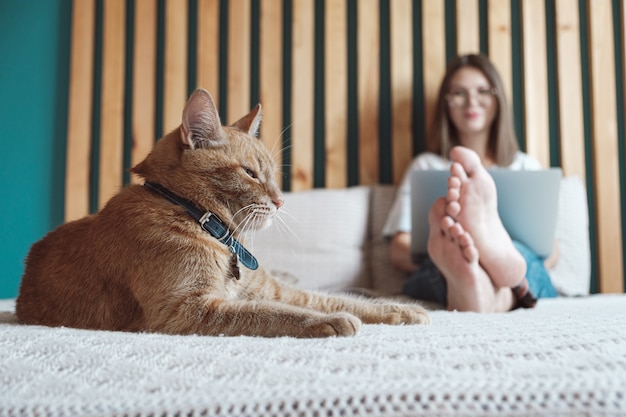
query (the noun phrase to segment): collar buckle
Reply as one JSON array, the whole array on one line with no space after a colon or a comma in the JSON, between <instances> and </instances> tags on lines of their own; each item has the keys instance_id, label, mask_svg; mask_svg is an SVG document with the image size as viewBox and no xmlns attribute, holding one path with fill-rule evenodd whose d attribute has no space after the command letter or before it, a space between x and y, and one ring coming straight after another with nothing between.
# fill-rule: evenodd
<instances>
[{"instance_id":1,"label":"collar buckle","mask_svg":"<svg viewBox=\"0 0 626 417\"><path fill-rule=\"evenodd\" d=\"M206 212L205 214L201 216L199 220L198 220L201 225L203 225L210 220L210 219L214 214L211 212Z\"/></svg>"},{"instance_id":2,"label":"collar buckle","mask_svg":"<svg viewBox=\"0 0 626 417\"><path fill-rule=\"evenodd\" d=\"M209 231L214 237L220 241L227 237L229 231L225 228L216 227L216 223L221 225L221 221L213 212L208 211L200 217L198 221L203 229Z\"/></svg>"}]
</instances>

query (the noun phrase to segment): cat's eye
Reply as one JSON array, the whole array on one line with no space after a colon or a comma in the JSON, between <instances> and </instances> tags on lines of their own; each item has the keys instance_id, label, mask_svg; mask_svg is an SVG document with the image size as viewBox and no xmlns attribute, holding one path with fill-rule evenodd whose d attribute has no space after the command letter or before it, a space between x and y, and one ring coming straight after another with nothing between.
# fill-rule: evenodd
<instances>
[{"instance_id":1,"label":"cat's eye","mask_svg":"<svg viewBox=\"0 0 626 417\"><path fill-rule=\"evenodd\" d=\"M254 179L258 179L258 175L257 174L253 169L245 167L243 167L243 168L247 175Z\"/></svg>"}]
</instances>

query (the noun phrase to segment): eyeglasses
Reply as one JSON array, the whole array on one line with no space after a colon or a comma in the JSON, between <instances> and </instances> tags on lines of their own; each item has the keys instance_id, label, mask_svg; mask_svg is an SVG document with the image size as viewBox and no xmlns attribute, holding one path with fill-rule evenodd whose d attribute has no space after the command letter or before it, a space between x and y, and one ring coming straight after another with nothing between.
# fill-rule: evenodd
<instances>
[{"instance_id":1,"label":"eyeglasses","mask_svg":"<svg viewBox=\"0 0 626 417\"><path fill-rule=\"evenodd\" d=\"M480 106L485 107L491 105L498 91L494 88L489 89L479 89L474 92L465 90L455 90L445 95L445 98L451 108L466 106L470 101L471 97L475 97Z\"/></svg>"}]
</instances>

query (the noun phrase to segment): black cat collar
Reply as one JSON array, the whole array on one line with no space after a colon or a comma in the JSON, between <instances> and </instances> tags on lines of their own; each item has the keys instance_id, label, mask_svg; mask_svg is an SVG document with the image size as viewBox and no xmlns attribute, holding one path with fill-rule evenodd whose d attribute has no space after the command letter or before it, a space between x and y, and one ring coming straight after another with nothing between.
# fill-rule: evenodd
<instances>
[{"instance_id":1,"label":"black cat collar","mask_svg":"<svg viewBox=\"0 0 626 417\"><path fill-rule=\"evenodd\" d=\"M196 206L190 201L177 195L159 184L146 182L144 186L166 198L167 200L184 208L191 217L200 224L202 228L212 236L228 246L232 253L237 255L239 261L250 270L256 270L258 267L258 261L230 232L228 228L218 216L208 211L205 212Z\"/></svg>"}]
</instances>

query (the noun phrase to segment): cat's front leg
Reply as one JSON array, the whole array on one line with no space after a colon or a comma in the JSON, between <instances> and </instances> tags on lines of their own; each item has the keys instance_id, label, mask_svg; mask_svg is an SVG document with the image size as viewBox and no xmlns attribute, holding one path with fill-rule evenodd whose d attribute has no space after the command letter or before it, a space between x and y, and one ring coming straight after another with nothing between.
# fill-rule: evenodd
<instances>
[{"instance_id":1,"label":"cat's front leg","mask_svg":"<svg viewBox=\"0 0 626 417\"><path fill-rule=\"evenodd\" d=\"M345 312L335 312L327 314L307 309L270 301L254 301L224 300L217 309L208 312L206 321L210 332L214 334L261 336L268 337L289 336L303 338L318 338L338 336L355 336L360 331L361 321L355 316Z\"/></svg>"},{"instance_id":2,"label":"cat's front leg","mask_svg":"<svg viewBox=\"0 0 626 417\"><path fill-rule=\"evenodd\" d=\"M323 313L313 310L272 301L228 300L202 297L193 301L189 300L177 309L175 316L155 327L150 330L161 332L179 334L196 334L237 336L241 335L271 337L289 336L303 338L317 338L339 336L355 336L361 329L361 320L351 314L344 312Z\"/></svg>"},{"instance_id":3,"label":"cat's front leg","mask_svg":"<svg viewBox=\"0 0 626 417\"><path fill-rule=\"evenodd\" d=\"M356 315L365 323L376 324L380 323L393 325L402 324L431 324L431 318L427 311L420 305L416 303L401 303L380 299L375 302L368 302L365 300L356 300L369 304L364 306L357 303L352 313Z\"/></svg>"},{"instance_id":4,"label":"cat's front leg","mask_svg":"<svg viewBox=\"0 0 626 417\"><path fill-rule=\"evenodd\" d=\"M334 304L341 305L343 310L355 315L361 319L364 323L371 324L387 324L391 325L408 324L430 324L431 320L427 311L420 305L416 303L401 303L384 299L366 299L347 296L328 296L333 301L329 304Z\"/></svg>"}]
</instances>

